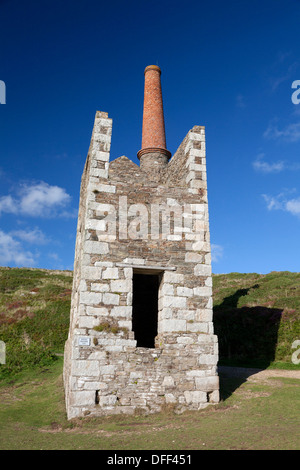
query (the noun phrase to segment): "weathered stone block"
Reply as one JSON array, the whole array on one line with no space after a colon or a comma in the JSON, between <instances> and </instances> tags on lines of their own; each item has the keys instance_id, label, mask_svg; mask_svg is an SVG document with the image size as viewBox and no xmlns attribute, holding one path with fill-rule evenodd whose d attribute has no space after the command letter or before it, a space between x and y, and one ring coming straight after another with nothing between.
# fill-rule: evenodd
<instances>
[{"instance_id":1,"label":"weathered stone block","mask_svg":"<svg viewBox=\"0 0 300 470\"><path fill-rule=\"evenodd\" d=\"M167 404L170 403L172 404L173 403L175 404L177 401L176 397L172 394L170 393L166 393L165 396L165 400Z\"/></svg>"},{"instance_id":2,"label":"weathered stone block","mask_svg":"<svg viewBox=\"0 0 300 470\"><path fill-rule=\"evenodd\" d=\"M110 316L113 317L118 317L122 318L131 319L132 315L132 307L128 306L114 306L110 311Z\"/></svg>"},{"instance_id":3,"label":"weathered stone block","mask_svg":"<svg viewBox=\"0 0 300 470\"><path fill-rule=\"evenodd\" d=\"M212 321L213 313L211 309L197 309L195 315L195 320L199 322L210 322Z\"/></svg>"},{"instance_id":4,"label":"weathered stone block","mask_svg":"<svg viewBox=\"0 0 300 470\"><path fill-rule=\"evenodd\" d=\"M77 361L73 361L73 375L76 376L83 377L81 376L91 377L95 377L99 376L99 365L98 361L92 360L75 360Z\"/></svg>"},{"instance_id":5,"label":"weathered stone block","mask_svg":"<svg viewBox=\"0 0 300 470\"><path fill-rule=\"evenodd\" d=\"M101 279L101 277L102 267L90 266L83 266L81 270L81 278L87 280L97 280Z\"/></svg>"},{"instance_id":6,"label":"weathered stone block","mask_svg":"<svg viewBox=\"0 0 300 470\"><path fill-rule=\"evenodd\" d=\"M99 367L99 375L113 375L115 373L116 367L115 365L104 365Z\"/></svg>"},{"instance_id":7,"label":"weathered stone block","mask_svg":"<svg viewBox=\"0 0 300 470\"><path fill-rule=\"evenodd\" d=\"M215 404L219 403L220 399L220 395L219 390L216 390L212 391L209 395L209 402L211 403L215 403Z\"/></svg>"},{"instance_id":8,"label":"weathered stone block","mask_svg":"<svg viewBox=\"0 0 300 470\"><path fill-rule=\"evenodd\" d=\"M111 281L111 291L114 292L130 292L132 288L132 283L131 279L129 279L125 280Z\"/></svg>"},{"instance_id":9,"label":"weathered stone block","mask_svg":"<svg viewBox=\"0 0 300 470\"><path fill-rule=\"evenodd\" d=\"M171 284L164 282L161 289L161 294L165 295L169 295L173 296L174 294L174 286Z\"/></svg>"},{"instance_id":10,"label":"weathered stone block","mask_svg":"<svg viewBox=\"0 0 300 470\"><path fill-rule=\"evenodd\" d=\"M197 264L194 269L194 272L195 276L210 276L211 274L211 266L209 265L201 264Z\"/></svg>"},{"instance_id":11,"label":"weathered stone block","mask_svg":"<svg viewBox=\"0 0 300 470\"><path fill-rule=\"evenodd\" d=\"M92 328L96 325L97 321L92 317L88 316L80 316L78 321L79 325L79 328Z\"/></svg>"},{"instance_id":12,"label":"weathered stone block","mask_svg":"<svg viewBox=\"0 0 300 470\"><path fill-rule=\"evenodd\" d=\"M173 284L175 283L182 284L184 281L184 276L185 275L172 272L166 271L164 274L164 282L167 283Z\"/></svg>"},{"instance_id":13,"label":"weathered stone block","mask_svg":"<svg viewBox=\"0 0 300 470\"><path fill-rule=\"evenodd\" d=\"M219 357L215 354L203 354L198 360L199 365L201 364L205 364L212 365L217 364L218 358Z\"/></svg>"},{"instance_id":14,"label":"weathered stone block","mask_svg":"<svg viewBox=\"0 0 300 470\"><path fill-rule=\"evenodd\" d=\"M120 300L120 296L118 294L108 293L104 293L103 296L103 304L114 305L119 305Z\"/></svg>"},{"instance_id":15,"label":"weathered stone block","mask_svg":"<svg viewBox=\"0 0 300 470\"><path fill-rule=\"evenodd\" d=\"M185 399L187 404L193 404L198 405L201 403L206 403L207 401L207 396L206 392L198 391L185 391L184 394Z\"/></svg>"},{"instance_id":16,"label":"weathered stone block","mask_svg":"<svg viewBox=\"0 0 300 470\"><path fill-rule=\"evenodd\" d=\"M103 270L102 279L118 279L119 277L119 272L118 268L105 268L107 269Z\"/></svg>"},{"instance_id":17,"label":"weathered stone block","mask_svg":"<svg viewBox=\"0 0 300 470\"><path fill-rule=\"evenodd\" d=\"M173 388L175 385L174 380L172 376L165 376L162 384L164 387Z\"/></svg>"},{"instance_id":18,"label":"weathered stone block","mask_svg":"<svg viewBox=\"0 0 300 470\"><path fill-rule=\"evenodd\" d=\"M94 405L95 401L95 392L91 391L74 391L71 396L70 403L70 405L75 405L76 407L85 406L89 406Z\"/></svg>"},{"instance_id":19,"label":"weathered stone block","mask_svg":"<svg viewBox=\"0 0 300 470\"><path fill-rule=\"evenodd\" d=\"M95 159L97 160L104 161L109 161L109 156L110 156L109 152L99 151L97 151L95 155Z\"/></svg>"},{"instance_id":20,"label":"weathered stone block","mask_svg":"<svg viewBox=\"0 0 300 470\"><path fill-rule=\"evenodd\" d=\"M200 390L205 392L209 392L215 390L219 390L219 379L216 375L215 377L196 377L195 380L197 390Z\"/></svg>"},{"instance_id":21,"label":"weathered stone block","mask_svg":"<svg viewBox=\"0 0 300 470\"><path fill-rule=\"evenodd\" d=\"M212 296L212 288L210 287L205 286L203 287L197 287L193 289L194 295L202 296L203 297L207 297Z\"/></svg>"},{"instance_id":22,"label":"weathered stone block","mask_svg":"<svg viewBox=\"0 0 300 470\"><path fill-rule=\"evenodd\" d=\"M101 307L95 307L87 306L86 311L87 315L100 316L106 316L109 314L109 310L107 308Z\"/></svg>"},{"instance_id":23,"label":"weathered stone block","mask_svg":"<svg viewBox=\"0 0 300 470\"><path fill-rule=\"evenodd\" d=\"M185 258L185 260L186 262L199 263L203 262L204 258L202 254L195 253L193 252L189 252L191 253L186 253Z\"/></svg>"},{"instance_id":24,"label":"weathered stone block","mask_svg":"<svg viewBox=\"0 0 300 470\"><path fill-rule=\"evenodd\" d=\"M116 189L116 187L111 185L103 184L99 184L98 186L98 190L99 192L110 193L115 193Z\"/></svg>"},{"instance_id":25,"label":"weathered stone block","mask_svg":"<svg viewBox=\"0 0 300 470\"><path fill-rule=\"evenodd\" d=\"M193 296L193 289L185 287L177 287L177 291L176 291L178 296L184 296L189 297Z\"/></svg>"},{"instance_id":26,"label":"weathered stone block","mask_svg":"<svg viewBox=\"0 0 300 470\"><path fill-rule=\"evenodd\" d=\"M99 405L104 407L106 406L110 406L115 405L115 404L117 400L117 396L115 395L104 395L100 396Z\"/></svg>"},{"instance_id":27,"label":"weathered stone block","mask_svg":"<svg viewBox=\"0 0 300 470\"><path fill-rule=\"evenodd\" d=\"M86 241L84 245L84 246L85 253L94 254L105 254L109 252L109 247L108 243L104 242L94 241Z\"/></svg>"},{"instance_id":28,"label":"weathered stone block","mask_svg":"<svg viewBox=\"0 0 300 470\"><path fill-rule=\"evenodd\" d=\"M108 284L100 283L91 283L91 291L94 292L107 292L111 289L110 288Z\"/></svg>"},{"instance_id":29,"label":"weathered stone block","mask_svg":"<svg viewBox=\"0 0 300 470\"><path fill-rule=\"evenodd\" d=\"M82 304L89 305L100 304L102 299L102 294L100 293L92 292L88 292L84 291L86 292L81 292L80 297L80 301Z\"/></svg>"},{"instance_id":30,"label":"weathered stone block","mask_svg":"<svg viewBox=\"0 0 300 470\"><path fill-rule=\"evenodd\" d=\"M186 331L187 327L186 324L186 320L169 319L165 319L160 321L158 326L159 330L159 333L168 332L182 332Z\"/></svg>"},{"instance_id":31,"label":"weathered stone block","mask_svg":"<svg viewBox=\"0 0 300 470\"><path fill-rule=\"evenodd\" d=\"M166 295L162 297L162 302L164 307L182 308L186 307L186 303L187 303L186 297L172 296L166 296Z\"/></svg>"},{"instance_id":32,"label":"weathered stone block","mask_svg":"<svg viewBox=\"0 0 300 470\"><path fill-rule=\"evenodd\" d=\"M207 322L188 322L187 325L187 330L188 330L192 332L208 333L208 327Z\"/></svg>"}]
</instances>

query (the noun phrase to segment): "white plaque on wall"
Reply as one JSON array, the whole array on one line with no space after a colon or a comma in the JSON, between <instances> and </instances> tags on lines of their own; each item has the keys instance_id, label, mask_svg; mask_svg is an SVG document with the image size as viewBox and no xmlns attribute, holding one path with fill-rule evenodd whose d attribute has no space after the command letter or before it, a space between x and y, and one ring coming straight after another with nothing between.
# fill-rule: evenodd
<instances>
[{"instance_id":1,"label":"white plaque on wall","mask_svg":"<svg viewBox=\"0 0 300 470\"><path fill-rule=\"evenodd\" d=\"M78 345L81 346L90 346L91 342L90 337L79 337L78 340Z\"/></svg>"}]
</instances>

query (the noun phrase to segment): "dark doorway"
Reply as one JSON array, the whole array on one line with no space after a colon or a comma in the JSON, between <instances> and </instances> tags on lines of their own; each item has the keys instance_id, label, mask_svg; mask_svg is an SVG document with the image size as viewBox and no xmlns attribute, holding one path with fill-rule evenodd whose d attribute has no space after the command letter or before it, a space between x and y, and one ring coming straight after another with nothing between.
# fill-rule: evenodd
<instances>
[{"instance_id":1,"label":"dark doorway","mask_svg":"<svg viewBox=\"0 0 300 470\"><path fill-rule=\"evenodd\" d=\"M135 339L137 340L137 347L155 348L154 340L157 333L158 311L158 299L159 277L158 275L150 274L137 274L133 273L133 313L132 324L135 335Z\"/></svg>"}]
</instances>

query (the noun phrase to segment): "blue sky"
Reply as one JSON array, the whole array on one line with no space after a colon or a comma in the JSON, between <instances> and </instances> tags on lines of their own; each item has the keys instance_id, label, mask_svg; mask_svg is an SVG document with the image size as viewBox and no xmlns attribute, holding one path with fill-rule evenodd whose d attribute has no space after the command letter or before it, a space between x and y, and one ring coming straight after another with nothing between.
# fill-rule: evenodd
<instances>
[{"instance_id":1,"label":"blue sky","mask_svg":"<svg viewBox=\"0 0 300 470\"><path fill-rule=\"evenodd\" d=\"M167 143L168 148L173 154L189 130L195 125L206 125L208 195L214 273L241 272L299 271L300 261L300 104L292 102L292 83L300 78L300 0L188 1L145 0L141 1L51 0L0 0L0 79L6 84L6 104L0 104L0 266L28 266L51 269L73 269L80 181L88 149L96 110L106 111L113 120L111 159L124 155L137 163L136 154L141 145L144 67L155 63L161 67Z\"/></svg>"}]
</instances>

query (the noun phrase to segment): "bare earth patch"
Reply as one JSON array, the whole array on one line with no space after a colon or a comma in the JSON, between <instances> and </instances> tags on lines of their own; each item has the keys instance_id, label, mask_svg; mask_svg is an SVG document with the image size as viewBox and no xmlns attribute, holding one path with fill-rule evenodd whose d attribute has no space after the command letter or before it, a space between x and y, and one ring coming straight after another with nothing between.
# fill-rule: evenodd
<instances>
[{"instance_id":1,"label":"bare earth patch","mask_svg":"<svg viewBox=\"0 0 300 470\"><path fill-rule=\"evenodd\" d=\"M275 378L289 378L300 379L300 370L267 369L265 370L237 367L220 366L218 369L222 373L227 376L234 377L243 377L247 379L255 380L260 381L274 377Z\"/></svg>"}]
</instances>

